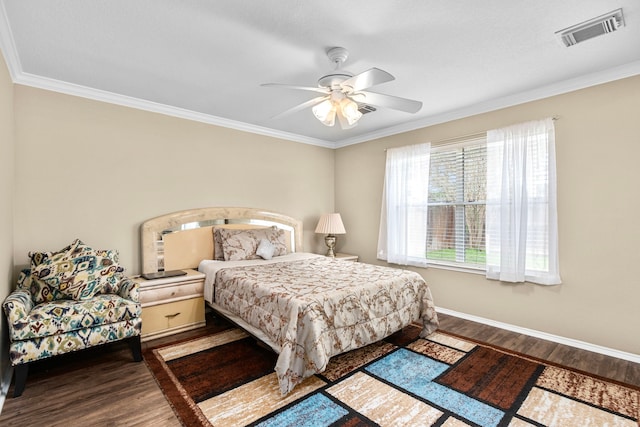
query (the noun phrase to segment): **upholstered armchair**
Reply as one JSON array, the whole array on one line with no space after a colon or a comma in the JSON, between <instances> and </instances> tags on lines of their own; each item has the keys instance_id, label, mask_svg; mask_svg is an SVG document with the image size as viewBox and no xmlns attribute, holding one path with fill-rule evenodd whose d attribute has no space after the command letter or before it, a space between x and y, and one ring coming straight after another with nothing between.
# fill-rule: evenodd
<instances>
[{"instance_id":1,"label":"upholstered armchair","mask_svg":"<svg viewBox=\"0 0 640 427\"><path fill-rule=\"evenodd\" d=\"M140 340L141 322L141 309L138 293L138 285L124 275L124 269L118 265L118 252L111 250L95 251L76 239L72 244L57 252L30 252L31 268L22 270L18 280L17 288L4 300L3 309L8 320L10 344L10 359L16 373L14 397L20 396L25 387L29 363L54 356L120 340L128 340L135 361L142 361Z\"/></svg>"}]
</instances>

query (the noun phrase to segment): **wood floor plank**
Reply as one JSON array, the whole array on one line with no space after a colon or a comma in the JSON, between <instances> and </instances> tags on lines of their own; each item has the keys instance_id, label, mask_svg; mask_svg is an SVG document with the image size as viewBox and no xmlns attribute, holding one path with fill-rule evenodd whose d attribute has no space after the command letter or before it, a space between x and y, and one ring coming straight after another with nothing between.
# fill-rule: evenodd
<instances>
[{"instance_id":1,"label":"wood floor plank","mask_svg":"<svg viewBox=\"0 0 640 427\"><path fill-rule=\"evenodd\" d=\"M631 384L636 384L636 385L640 384L640 364L634 363L629 362L628 364L624 382Z\"/></svg>"},{"instance_id":2,"label":"wood floor plank","mask_svg":"<svg viewBox=\"0 0 640 427\"><path fill-rule=\"evenodd\" d=\"M0 418L0 426L19 426L38 425L57 426L96 425L159 426L176 427L181 425L144 362L133 362L130 350L126 343L114 343L96 350L88 350L71 355L54 358L31 368L24 393L18 398L12 398L13 386L9 389L9 395L5 401Z\"/></svg>"},{"instance_id":3,"label":"wood floor plank","mask_svg":"<svg viewBox=\"0 0 640 427\"><path fill-rule=\"evenodd\" d=\"M22 426L40 425L69 427L78 425L131 426L152 426L172 427L181 425L144 362L133 362L128 345L124 343L114 343L98 349L92 349L38 363L31 368L24 393L20 398L12 398L13 384L0 415L0 426ZM548 360L615 380L640 386L640 364L601 355L443 314L439 314L442 329L535 357ZM206 327L145 343L143 348L201 335L220 328L220 321L208 313Z\"/></svg>"},{"instance_id":4,"label":"wood floor plank","mask_svg":"<svg viewBox=\"0 0 640 427\"><path fill-rule=\"evenodd\" d=\"M617 381L640 386L640 364L545 340L532 337L523 336L515 332L505 330L439 313L440 325L443 329L466 336L534 357L563 365Z\"/></svg>"}]
</instances>

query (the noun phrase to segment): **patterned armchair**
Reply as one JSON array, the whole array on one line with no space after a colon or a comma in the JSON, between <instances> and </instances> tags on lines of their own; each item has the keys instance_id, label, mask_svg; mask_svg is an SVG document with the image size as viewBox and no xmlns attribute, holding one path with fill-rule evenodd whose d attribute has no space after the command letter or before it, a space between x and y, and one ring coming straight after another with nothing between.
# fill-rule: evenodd
<instances>
[{"instance_id":1,"label":"patterned armchair","mask_svg":"<svg viewBox=\"0 0 640 427\"><path fill-rule=\"evenodd\" d=\"M95 251L78 240L58 252L30 252L31 268L23 270L19 276L17 289L10 294L3 303L3 309L8 320L10 344L10 359L16 373L14 397L20 396L24 390L30 362L107 343L125 339L129 341L135 362L142 360L140 339L141 323L141 307L139 302L138 285L124 275L124 269L118 265L118 251L107 250Z\"/></svg>"}]
</instances>

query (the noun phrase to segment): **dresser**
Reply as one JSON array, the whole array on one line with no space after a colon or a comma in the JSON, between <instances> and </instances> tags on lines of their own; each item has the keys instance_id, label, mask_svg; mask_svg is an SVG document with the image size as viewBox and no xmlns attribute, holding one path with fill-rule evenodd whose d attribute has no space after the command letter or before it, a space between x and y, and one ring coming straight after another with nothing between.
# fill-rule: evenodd
<instances>
[{"instance_id":1,"label":"dresser","mask_svg":"<svg viewBox=\"0 0 640 427\"><path fill-rule=\"evenodd\" d=\"M133 278L139 285L140 300L142 309L142 329L141 340L145 341L200 327L205 325L205 306L203 294L205 274L187 268L186 275L149 280L139 277Z\"/></svg>"}]
</instances>

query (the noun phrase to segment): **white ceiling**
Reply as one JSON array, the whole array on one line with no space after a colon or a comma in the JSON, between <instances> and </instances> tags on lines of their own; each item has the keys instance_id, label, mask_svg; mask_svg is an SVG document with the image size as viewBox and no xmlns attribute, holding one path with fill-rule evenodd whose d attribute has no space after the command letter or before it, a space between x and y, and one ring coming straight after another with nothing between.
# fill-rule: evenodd
<instances>
[{"instance_id":1,"label":"white ceiling","mask_svg":"<svg viewBox=\"0 0 640 427\"><path fill-rule=\"evenodd\" d=\"M638 74L640 74L640 3L636 0L395 0L306 1L296 0L57 0L0 0L0 43L14 82L312 144L339 147ZM356 74L375 66L393 74L397 80L374 87L373 91L423 101L423 107L416 115L384 109L365 115L354 129L345 130L323 126L308 109L275 121L272 116L318 95L310 92L260 87L262 83L274 82L314 87L319 77L334 69L325 55L328 47L343 46L351 53L344 68ZM620 30L568 48L560 43L554 32L622 7L626 26Z\"/></svg>"}]
</instances>

